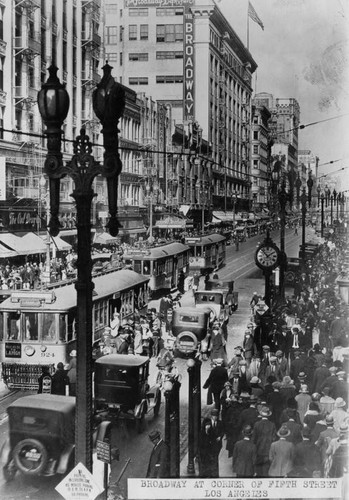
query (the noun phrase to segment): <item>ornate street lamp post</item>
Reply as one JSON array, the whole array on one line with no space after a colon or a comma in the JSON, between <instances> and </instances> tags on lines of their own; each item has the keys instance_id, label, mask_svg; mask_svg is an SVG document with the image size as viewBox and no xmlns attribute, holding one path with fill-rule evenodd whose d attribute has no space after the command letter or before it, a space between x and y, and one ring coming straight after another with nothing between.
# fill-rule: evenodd
<instances>
[{"instance_id":1,"label":"ornate street lamp post","mask_svg":"<svg viewBox=\"0 0 349 500\"><path fill-rule=\"evenodd\" d=\"M165 411L165 442L167 443L169 450L169 477L180 477L180 427L179 423L180 403L179 398L181 384L177 377L173 377L164 383L164 391L166 404Z\"/></svg>"},{"instance_id":2,"label":"ornate street lamp post","mask_svg":"<svg viewBox=\"0 0 349 500\"><path fill-rule=\"evenodd\" d=\"M77 218L77 238L78 242L77 279L75 285L77 292L77 379L75 433L75 463L81 462L92 472L92 300L93 286L92 279L91 238L91 205L95 194L92 188L93 179L98 175L104 175L107 179L110 218L107 226L111 235L117 236L119 225L117 218L117 200L118 178L122 167L118 149L118 122L123 112L125 104L125 96L123 88L111 76L111 68L107 63L103 68L104 75L93 94L93 104L94 110L103 127L102 132L104 140L104 160L102 165L94 160L92 153L92 145L83 128L74 143L74 154L71 160L64 165L61 150L62 124L67 115L69 107L69 96L56 74L58 70L54 65L49 68L49 77L38 94L38 106L43 121L46 126L47 144L48 151L44 168L50 182L50 235L55 236L59 233L60 225L58 218L60 197L60 179L65 176L71 177L75 185L72 195L76 202Z\"/></svg>"},{"instance_id":3,"label":"ornate street lamp post","mask_svg":"<svg viewBox=\"0 0 349 500\"><path fill-rule=\"evenodd\" d=\"M320 195L321 201L321 237L323 237L324 233L324 205L325 197L324 193L321 193L321 197Z\"/></svg>"},{"instance_id":4,"label":"ornate street lamp post","mask_svg":"<svg viewBox=\"0 0 349 500\"><path fill-rule=\"evenodd\" d=\"M305 187L304 186L303 191L301 197L302 217L302 234L301 253L301 257L303 269L304 269L305 265L305 234L307 206L308 196L307 196Z\"/></svg>"}]
</instances>

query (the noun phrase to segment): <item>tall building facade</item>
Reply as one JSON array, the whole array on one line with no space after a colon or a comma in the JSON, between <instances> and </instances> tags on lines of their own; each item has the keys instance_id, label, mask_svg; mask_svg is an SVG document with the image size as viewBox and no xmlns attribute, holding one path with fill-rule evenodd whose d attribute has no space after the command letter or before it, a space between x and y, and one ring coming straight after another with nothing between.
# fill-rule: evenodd
<instances>
[{"instance_id":1,"label":"tall building facade","mask_svg":"<svg viewBox=\"0 0 349 500\"><path fill-rule=\"evenodd\" d=\"M213 208L228 209L232 207L231 195L234 191L238 193L238 208L248 208L250 201L250 127L252 87L251 78L257 66L252 57L225 18L213 0L186 0L176 2L176 7L160 6L154 0L145 0L140 3L129 0L105 0L105 56L114 67L115 74L122 83L142 93L171 109L172 135L181 124L186 136L191 137L193 127L201 130L202 139L210 145L212 159L210 169L212 180L210 189ZM197 153L197 159L200 163L199 170L205 168L206 162ZM159 175L164 184L164 169Z\"/></svg>"},{"instance_id":2,"label":"tall building facade","mask_svg":"<svg viewBox=\"0 0 349 500\"><path fill-rule=\"evenodd\" d=\"M252 100L252 117L251 152L251 169L252 185L253 209L260 210L268 206L269 194L268 190L270 185L271 159L271 151L272 141L270 131L270 124L271 114L267 107L260 103L257 98Z\"/></svg>"}]
</instances>

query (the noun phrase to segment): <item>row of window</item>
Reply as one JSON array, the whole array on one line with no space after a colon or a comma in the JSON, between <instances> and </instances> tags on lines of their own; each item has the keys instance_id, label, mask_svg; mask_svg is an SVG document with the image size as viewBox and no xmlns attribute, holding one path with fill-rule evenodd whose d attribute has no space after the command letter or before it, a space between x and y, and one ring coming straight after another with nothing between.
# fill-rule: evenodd
<instances>
[{"instance_id":1,"label":"row of window","mask_svg":"<svg viewBox=\"0 0 349 500\"><path fill-rule=\"evenodd\" d=\"M156 83L163 84L183 83L183 75L163 75L159 76L156 76ZM148 77L129 77L129 82L128 80L129 85L148 85L149 81Z\"/></svg>"},{"instance_id":2,"label":"row of window","mask_svg":"<svg viewBox=\"0 0 349 500\"><path fill-rule=\"evenodd\" d=\"M156 42L160 43L165 42L169 43L174 42L183 42L183 24L165 24L156 26ZM128 38L130 41L143 40L148 40L149 36L149 24L141 24L139 27L139 34L138 31L138 25L129 25L128 34ZM105 43L108 45L114 45L118 43L117 27L113 26L107 26L105 32ZM123 36L124 28L120 26L119 33L119 41L123 42Z\"/></svg>"},{"instance_id":3,"label":"row of window","mask_svg":"<svg viewBox=\"0 0 349 500\"><path fill-rule=\"evenodd\" d=\"M183 51L156 51L156 60L164 60L183 59ZM129 61L149 61L149 53L129 53ZM106 59L110 62L117 62L117 52L110 52L106 54ZM122 65L122 53L120 53L120 65Z\"/></svg>"},{"instance_id":4,"label":"row of window","mask_svg":"<svg viewBox=\"0 0 349 500\"><path fill-rule=\"evenodd\" d=\"M166 8L162 7L156 9L156 16L170 16L183 15L183 8ZM148 16L148 8L129 8L128 13L130 17L139 17Z\"/></svg>"}]
</instances>

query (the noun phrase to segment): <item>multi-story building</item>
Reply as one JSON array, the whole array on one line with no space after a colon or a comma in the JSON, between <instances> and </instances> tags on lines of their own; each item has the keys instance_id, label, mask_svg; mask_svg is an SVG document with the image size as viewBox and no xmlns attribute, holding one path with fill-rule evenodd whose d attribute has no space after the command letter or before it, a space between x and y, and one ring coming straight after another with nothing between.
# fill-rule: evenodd
<instances>
[{"instance_id":1,"label":"multi-story building","mask_svg":"<svg viewBox=\"0 0 349 500\"><path fill-rule=\"evenodd\" d=\"M193 127L201 130L202 139L210 145L212 159L210 169L213 207L227 210L232 207L231 192L238 192L238 208L248 208L250 199L250 149L251 77L257 66L250 53L244 46L213 0L185 0L176 3L176 7L160 6L152 0L144 0L141 4L128 0L105 0L106 15L105 20L105 47L106 57L114 67L114 73L122 83L149 96L172 110L172 134L179 125L190 139ZM204 168L205 161L198 155L199 169ZM186 204L186 199L179 202Z\"/></svg>"},{"instance_id":2,"label":"multi-story building","mask_svg":"<svg viewBox=\"0 0 349 500\"><path fill-rule=\"evenodd\" d=\"M270 166L271 146L272 144L270 132L270 123L271 113L264 105L259 103L258 99L252 99L252 122L251 126L252 130L251 141L251 167L252 193L254 208L256 210L260 210L268 205L269 197L268 189L270 185Z\"/></svg>"}]
</instances>

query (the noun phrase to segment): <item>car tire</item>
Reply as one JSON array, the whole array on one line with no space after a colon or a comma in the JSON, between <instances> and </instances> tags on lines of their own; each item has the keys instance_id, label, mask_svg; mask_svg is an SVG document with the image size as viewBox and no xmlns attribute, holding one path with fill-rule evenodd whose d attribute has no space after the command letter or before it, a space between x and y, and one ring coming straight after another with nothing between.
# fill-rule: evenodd
<instances>
[{"instance_id":1,"label":"car tire","mask_svg":"<svg viewBox=\"0 0 349 500\"><path fill-rule=\"evenodd\" d=\"M17 470L13 459L11 459L3 468L3 475L6 482L10 482L14 480Z\"/></svg>"},{"instance_id":2,"label":"car tire","mask_svg":"<svg viewBox=\"0 0 349 500\"><path fill-rule=\"evenodd\" d=\"M13 458L16 468L26 475L38 475L42 473L47 466L48 458L48 453L44 445L39 441L35 439L25 439L17 443L13 451ZM38 464L36 468L29 467L30 464L34 464L35 462L31 460L27 460L24 455L26 452L34 450L32 449L36 450L36 453L42 457L38 460ZM23 462L23 459L27 461Z\"/></svg>"}]
</instances>

